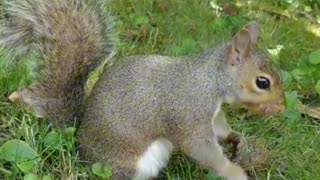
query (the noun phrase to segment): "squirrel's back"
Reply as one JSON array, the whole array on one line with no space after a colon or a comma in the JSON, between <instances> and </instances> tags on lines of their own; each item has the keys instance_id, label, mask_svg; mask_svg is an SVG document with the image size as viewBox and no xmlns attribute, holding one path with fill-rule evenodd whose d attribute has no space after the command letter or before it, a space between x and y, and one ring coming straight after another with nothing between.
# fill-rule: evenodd
<instances>
[{"instance_id":1,"label":"squirrel's back","mask_svg":"<svg viewBox=\"0 0 320 180\"><path fill-rule=\"evenodd\" d=\"M220 89L221 87L212 79L212 83L208 82L208 75L213 72L216 77L223 76L226 83L231 80L222 71L220 59L210 61L206 61L197 57L193 58L189 57L172 57L157 55L139 55L118 59L111 67L106 69L99 79L87 102L84 117L78 132L78 136L80 143L80 156L92 161L108 160L108 162L115 162L117 161L130 162L134 156L128 155L125 151L134 151L139 152L146 148L143 144L148 144L159 137L167 137L173 142L179 142L184 135L192 132L192 127L197 126L198 121L193 121L203 115L202 110L211 115L218 107L218 103L212 105L212 101L219 101L226 91ZM226 49L222 48L216 48L210 52L210 57L221 58L226 53ZM95 134L100 131L100 136L90 136L87 134ZM124 166L133 166L126 164L121 164Z\"/></svg>"},{"instance_id":2,"label":"squirrel's back","mask_svg":"<svg viewBox=\"0 0 320 180\"><path fill-rule=\"evenodd\" d=\"M112 30L112 18L101 3L92 1L64 0L22 0L18 1L9 1L5 3L8 17L1 22L1 27L0 46L6 48L10 59L11 57L19 57L15 55L24 55L34 50L38 51L40 59L44 61L38 69L38 80L29 87L17 91L11 95L10 99L21 101L32 107L38 116L47 118L58 124L71 123L75 122L81 114L81 111L84 99L84 87L89 73L106 60L109 55L113 53L114 41Z\"/></svg>"}]
</instances>

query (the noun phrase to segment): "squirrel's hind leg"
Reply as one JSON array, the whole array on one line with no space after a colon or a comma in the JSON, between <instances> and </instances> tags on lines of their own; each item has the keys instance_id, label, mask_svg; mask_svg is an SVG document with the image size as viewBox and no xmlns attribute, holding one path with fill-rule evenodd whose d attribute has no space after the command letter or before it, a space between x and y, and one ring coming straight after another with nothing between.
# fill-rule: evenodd
<instances>
[{"instance_id":1,"label":"squirrel's hind leg","mask_svg":"<svg viewBox=\"0 0 320 180\"><path fill-rule=\"evenodd\" d=\"M45 107L46 99L41 99L40 95L36 93L40 91L38 90L37 90L35 86L30 86L30 87L19 89L13 92L8 98L11 102L15 103L24 104L27 108L28 109L33 110L34 114L35 112L36 117L42 118L46 116L47 113L44 107Z\"/></svg>"},{"instance_id":2,"label":"squirrel's hind leg","mask_svg":"<svg viewBox=\"0 0 320 180\"><path fill-rule=\"evenodd\" d=\"M157 177L161 169L162 169L167 166L167 164L169 160L174 147L172 143L168 140L164 138L160 138L156 140L144 151L144 152L140 157L137 162L136 165L136 172L133 179L136 180L146 180Z\"/></svg>"},{"instance_id":3,"label":"squirrel's hind leg","mask_svg":"<svg viewBox=\"0 0 320 180\"><path fill-rule=\"evenodd\" d=\"M168 140L164 138L158 138L150 143L142 152L137 154L138 151L134 152L133 151L127 152L129 151L124 151L116 153L110 152L117 149L109 149L109 153L106 158L107 162L112 166L112 173L111 180L148 180L156 178L159 174L162 169L165 168L169 160L174 147L172 143ZM92 149L90 149L85 153L82 148L82 156L91 155L98 157L92 154ZM98 162L98 158L93 161Z\"/></svg>"}]
</instances>

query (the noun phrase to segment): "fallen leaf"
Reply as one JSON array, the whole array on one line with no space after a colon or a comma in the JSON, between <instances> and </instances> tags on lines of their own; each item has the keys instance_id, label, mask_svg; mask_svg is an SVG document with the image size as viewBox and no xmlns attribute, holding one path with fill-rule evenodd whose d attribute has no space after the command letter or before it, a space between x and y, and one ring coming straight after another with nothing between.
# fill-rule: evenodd
<instances>
[{"instance_id":1,"label":"fallen leaf","mask_svg":"<svg viewBox=\"0 0 320 180\"><path fill-rule=\"evenodd\" d=\"M141 25L141 27L139 29L139 31L142 37L145 37L147 35L148 31L148 25L146 24L145 24Z\"/></svg>"},{"instance_id":2,"label":"fallen leaf","mask_svg":"<svg viewBox=\"0 0 320 180\"><path fill-rule=\"evenodd\" d=\"M167 0L155 0L154 2L157 4L162 12L167 12L169 7L169 1Z\"/></svg>"},{"instance_id":3,"label":"fallen leaf","mask_svg":"<svg viewBox=\"0 0 320 180\"><path fill-rule=\"evenodd\" d=\"M251 168L260 169L267 167L270 162L270 153L264 148L259 147L255 147L254 149L242 151L233 161L239 164L245 171L249 171Z\"/></svg>"},{"instance_id":4,"label":"fallen leaf","mask_svg":"<svg viewBox=\"0 0 320 180\"><path fill-rule=\"evenodd\" d=\"M142 26L141 24L139 28L135 28L126 30L124 36L129 37L127 38L133 39L138 38L136 39L141 39L147 36L148 32L148 26L147 24L143 24Z\"/></svg>"},{"instance_id":5,"label":"fallen leaf","mask_svg":"<svg viewBox=\"0 0 320 180\"><path fill-rule=\"evenodd\" d=\"M231 15L232 16L236 16L238 14L238 10L236 6L232 4L229 4L228 2L224 5L223 9L225 13Z\"/></svg>"},{"instance_id":6,"label":"fallen leaf","mask_svg":"<svg viewBox=\"0 0 320 180\"><path fill-rule=\"evenodd\" d=\"M320 121L320 107L310 107L307 105L306 105L299 101L296 106L297 110L302 114L305 114L316 119L319 119Z\"/></svg>"}]
</instances>

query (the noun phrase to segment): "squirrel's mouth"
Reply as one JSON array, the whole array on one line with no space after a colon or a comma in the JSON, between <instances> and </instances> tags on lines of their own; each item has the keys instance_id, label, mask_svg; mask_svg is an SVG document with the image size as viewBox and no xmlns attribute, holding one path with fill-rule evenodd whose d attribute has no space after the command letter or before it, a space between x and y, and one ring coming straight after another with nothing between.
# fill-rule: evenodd
<instances>
[{"instance_id":1,"label":"squirrel's mouth","mask_svg":"<svg viewBox=\"0 0 320 180\"><path fill-rule=\"evenodd\" d=\"M281 102L272 103L258 104L246 103L244 104L248 110L254 113L255 113L263 115L268 115L266 116L277 114L283 113L285 110L285 106L283 101L279 101Z\"/></svg>"}]
</instances>

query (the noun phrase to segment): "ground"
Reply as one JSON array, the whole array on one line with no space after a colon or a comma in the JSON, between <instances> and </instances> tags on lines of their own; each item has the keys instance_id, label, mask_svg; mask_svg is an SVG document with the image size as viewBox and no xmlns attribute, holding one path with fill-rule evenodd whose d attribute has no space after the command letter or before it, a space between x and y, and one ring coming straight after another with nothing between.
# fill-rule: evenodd
<instances>
[{"instance_id":1,"label":"ground","mask_svg":"<svg viewBox=\"0 0 320 180\"><path fill-rule=\"evenodd\" d=\"M317 50L320 46L320 30L319 1L302 0L298 1L289 0L283 1L232 1L188 0L118 0L112 2L110 7L116 18L116 29L119 33L120 41L118 48L117 57L136 54L160 54L173 56L196 55L220 42L230 39L239 28L251 20L255 20L260 24L261 32L259 47L267 52L274 63L280 68L284 78L288 109L285 114L268 118L251 115L242 110L226 107L231 125L247 139L241 158L252 179L319 179L320 175L320 127L320 121L315 117L300 113L294 106L299 101L305 104L316 104L320 102L319 94L320 82L317 89L317 82L320 78L320 74L308 74L307 71L317 73L317 63L312 67L307 66L305 62L313 58L317 62ZM99 179L90 168L83 166L78 158L73 135L75 129L53 129L45 120L36 118L24 107L10 103L7 98L17 88L26 86L31 83L34 76L31 72L33 65L25 61L21 61L17 64L9 63L3 56L0 60L0 147L11 139L19 139L25 142L40 157L32 170L27 173L23 173L19 164L12 163L5 157L0 158L0 178L9 179L22 179L27 174L27 178L43 177L54 179L58 178L67 179ZM181 154L176 154L172 159L167 169L163 170L162 177L168 179L219 179ZM249 161L249 157L254 158Z\"/></svg>"}]
</instances>

